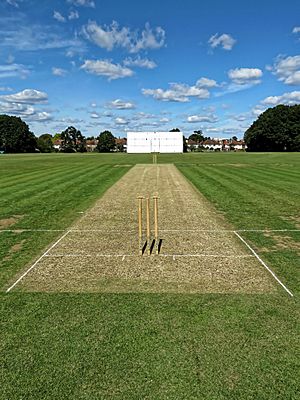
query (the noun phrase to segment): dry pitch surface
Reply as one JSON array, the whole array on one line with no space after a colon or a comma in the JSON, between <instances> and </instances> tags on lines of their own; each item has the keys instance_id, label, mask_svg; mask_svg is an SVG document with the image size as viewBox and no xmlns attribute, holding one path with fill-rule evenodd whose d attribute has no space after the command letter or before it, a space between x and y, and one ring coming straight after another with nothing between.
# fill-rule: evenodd
<instances>
[{"instance_id":1,"label":"dry pitch surface","mask_svg":"<svg viewBox=\"0 0 300 400\"><path fill-rule=\"evenodd\" d=\"M72 226L64 237L40 259L27 275L15 286L14 290L31 291L62 292L137 292L202 293L256 293L275 292L278 288L277 284L247 248L237 237L221 215L194 188L173 165L137 165L112 187ZM151 196L159 194L159 236L162 242L159 255L139 255L137 213L137 196Z\"/></svg>"}]
</instances>

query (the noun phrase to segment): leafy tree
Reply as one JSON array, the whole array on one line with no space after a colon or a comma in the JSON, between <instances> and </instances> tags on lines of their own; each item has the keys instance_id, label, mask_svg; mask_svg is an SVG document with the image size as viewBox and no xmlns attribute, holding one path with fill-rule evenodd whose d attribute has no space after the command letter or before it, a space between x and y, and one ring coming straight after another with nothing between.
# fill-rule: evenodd
<instances>
[{"instance_id":1,"label":"leafy tree","mask_svg":"<svg viewBox=\"0 0 300 400\"><path fill-rule=\"evenodd\" d=\"M61 147L61 151L66 152L85 152L86 150L86 141L84 137L79 130L72 126L71 126L61 133L61 141L62 139Z\"/></svg>"},{"instance_id":2,"label":"leafy tree","mask_svg":"<svg viewBox=\"0 0 300 400\"><path fill-rule=\"evenodd\" d=\"M49 153L53 151L54 150L53 145L53 139L51 134L42 134L37 140L37 148L43 153Z\"/></svg>"},{"instance_id":3,"label":"leafy tree","mask_svg":"<svg viewBox=\"0 0 300 400\"><path fill-rule=\"evenodd\" d=\"M234 136L229 140L234 141L238 141L238 140L237 136Z\"/></svg>"},{"instance_id":4,"label":"leafy tree","mask_svg":"<svg viewBox=\"0 0 300 400\"><path fill-rule=\"evenodd\" d=\"M104 130L106 131L101 132L98 138L97 151L106 153L109 152L113 151L115 148L115 138L110 131Z\"/></svg>"},{"instance_id":5,"label":"leafy tree","mask_svg":"<svg viewBox=\"0 0 300 400\"><path fill-rule=\"evenodd\" d=\"M34 152L36 148L36 139L33 133L29 129L28 125L18 117L6 115L0 115L0 150L4 151L8 153L13 153Z\"/></svg>"},{"instance_id":6,"label":"leafy tree","mask_svg":"<svg viewBox=\"0 0 300 400\"><path fill-rule=\"evenodd\" d=\"M279 105L273 108L270 108L263 112L245 133L244 140L248 147L248 151L300 151L300 105L289 106L283 105Z\"/></svg>"},{"instance_id":7,"label":"leafy tree","mask_svg":"<svg viewBox=\"0 0 300 400\"><path fill-rule=\"evenodd\" d=\"M61 134L60 133L56 133L53 137L52 141L55 142L56 140L60 140L61 138Z\"/></svg>"},{"instance_id":8,"label":"leafy tree","mask_svg":"<svg viewBox=\"0 0 300 400\"><path fill-rule=\"evenodd\" d=\"M174 128L169 131L170 132L180 132L180 129L178 128Z\"/></svg>"},{"instance_id":9,"label":"leafy tree","mask_svg":"<svg viewBox=\"0 0 300 400\"><path fill-rule=\"evenodd\" d=\"M197 143L201 143L204 139L204 138L203 134L201 130L197 130L199 131L194 131L194 133L193 134L189 136L189 140L192 140L196 142Z\"/></svg>"},{"instance_id":10,"label":"leafy tree","mask_svg":"<svg viewBox=\"0 0 300 400\"><path fill-rule=\"evenodd\" d=\"M116 144L116 148L117 152L124 152L125 149L123 144L118 144L120 143Z\"/></svg>"},{"instance_id":11,"label":"leafy tree","mask_svg":"<svg viewBox=\"0 0 300 400\"><path fill-rule=\"evenodd\" d=\"M183 134L183 151L184 153L187 152L187 148L188 148L187 144L187 140L185 136Z\"/></svg>"}]
</instances>

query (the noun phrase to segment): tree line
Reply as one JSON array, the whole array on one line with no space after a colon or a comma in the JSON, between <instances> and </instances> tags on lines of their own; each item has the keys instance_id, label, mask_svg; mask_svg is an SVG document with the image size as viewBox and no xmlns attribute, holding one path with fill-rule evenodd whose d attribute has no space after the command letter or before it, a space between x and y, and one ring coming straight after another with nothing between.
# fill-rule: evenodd
<instances>
[{"instance_id":1,"label":"tree line","mask_svg":"<svg viewBox=\"0 0 300 400\"><path fill-rule=\"evenodd\" d=\"M270 108L261 114L245 133L244 139L249 151L268 151L272 152L279 151L285 151L296 152L300 151L300 105L286 106L288 105L279 105L273 108Z\"/></svg>"},{"instance_id":2,"label":"tree line","mask_svg":"<svg viewBox=\"0 0 300 400\"><path fill-rule=\"evenodd\" d=\"M37 152L50 153L55 151L54 145L58 140L60 144L59 151L68 153L73 152L87 152L87 140L97 140L96 151L100 152L123 151L122 145L116 144L116 139L110 131L106 130L100 133L98 137L86 138L82 135L81 131L72 126L69 127L60 133L53 136L50 134L44 134L37 138L30 130L27 124L19 117L4 115L0 115L0 152L11 153L18 153Z\"/></svg>"},{"instance_id":3,"label":"tree line","mask_svg":"<svg viewBox=\"0 0 300 400\"><path fill-rule=\"evenodd\" d=\"M300 105L286 106L288 105L280 105L268 109L260 115L246 131L244 135L244 140L247 146L247 151L300 151ZM49 134L44 134L37 138L29 129L28 125L18 117L6 115L0 115L0 152L12 153L33 152L50 152L54 151L54 141L60 139L60 151L65 152L83 152L87 151L86 142L90 138L85 138L79 130L71 126L59 134L53 136ZM108 152L117 150L122 151L122 146L116 144L116 139L110 131L105 130L96 138L97 142L96 151L103 152ZM199 143L209 138L204 137L202 130L197 130L188 138ZM186 141L184 137L184 151L186 151ZM176 127L170 131L180 131Z\"/></svg>"}]
</instances>

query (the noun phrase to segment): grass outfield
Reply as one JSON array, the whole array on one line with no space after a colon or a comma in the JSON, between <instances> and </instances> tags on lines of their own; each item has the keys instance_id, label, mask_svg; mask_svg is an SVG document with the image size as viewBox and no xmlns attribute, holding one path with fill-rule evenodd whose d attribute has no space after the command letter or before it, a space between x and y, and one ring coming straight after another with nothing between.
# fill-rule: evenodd
<instances>
[{"instance_id":1,"label":"grass outfield","mask_svg":"<svg viewBox=\"0 0 300 400\"><path fill-rule=\"evenodd\" d=\"M78 294L42 294L2 293L0 308L0 399L167 399L298 399L299 385L299 234L290 230L299 228L299 186L300 154L201 154L159 155L159 162L173 162L237 229L288 229L289 232L248 232L243 234L295 295L292 299L285 293L258 295ZM28 228L65 229L107 189L135 163L151 163L151 156L137 155L92 155L31 155L0 156L0 219L13 228ZM35 233L25 232L17 234L1 232L0 237L0 285L4 289L9 279L39 254L46 245L60 236L61 232Z\"/></svg>"}]
</instances>

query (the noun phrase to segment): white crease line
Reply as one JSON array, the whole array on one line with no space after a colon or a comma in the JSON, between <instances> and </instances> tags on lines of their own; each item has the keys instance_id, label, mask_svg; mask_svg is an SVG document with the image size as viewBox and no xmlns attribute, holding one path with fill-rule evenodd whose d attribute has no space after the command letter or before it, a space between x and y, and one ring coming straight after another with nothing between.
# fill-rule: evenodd
<instances>
[{"instance_id":1,"label":"white crease line","mask_svg":"<svg viewBox=\"0 0 300 400\"><path fill-rule=\"evenodd\" d=\"M10 292L30 271L34 268L43 257L47 256L47 255L60 241L66 237L69 232L70 231L67 231L44 253L41 257L36 260L34 264L17 279L6 291L6 293Z\"/></svg>"},{"instance_id":2,"label":"white crease line","mask_svg":"<svg viewBox=\"0 0 300 400\"><path fill-rule=\"evenodd\" d=\"M64 232L67 230L63 229L56 229L58 230L52 229L32 229L20 228L18 229L0 229L0 232L21 232L19 233L26 232Z\"/></svg>"},{"instance_id":3,"label":"white crease line","mask_svg":"<svg viewBox=\"0 0 300 400\"><path fill-rule=\"evenodd\" d=\"M124 261L125 257L147 257L145 256L153 257L155 254L150 255L146 255L140 256L137 254L106 254L98 253L90 254L78 253L66 254L63 253L59 254L45 254L44 257L52 258L73 257L101 257L114 258L112 257L118 258L122 257L122 261ZM172 257L175 261L175 257L204 257L225 258L248 258L255 257L251 254L243 255L230 255L210 254L159 254L158 257Z\"/></svg>"},{"instance_id":4,"label":"white crease line","mask_svg":"<svg viewBox=\"0 0 300 400\"><path fill-rule=\"evenodd\" d=\"M239 232L235 232L235 234L247 247L253 254L258 260L267 270L274 278L284 289L292 298L293 296L293 295L291 291L286 287L276 275L266 264L259 256L254 250L238 233Z\"/></svg>"}]
</instances>

